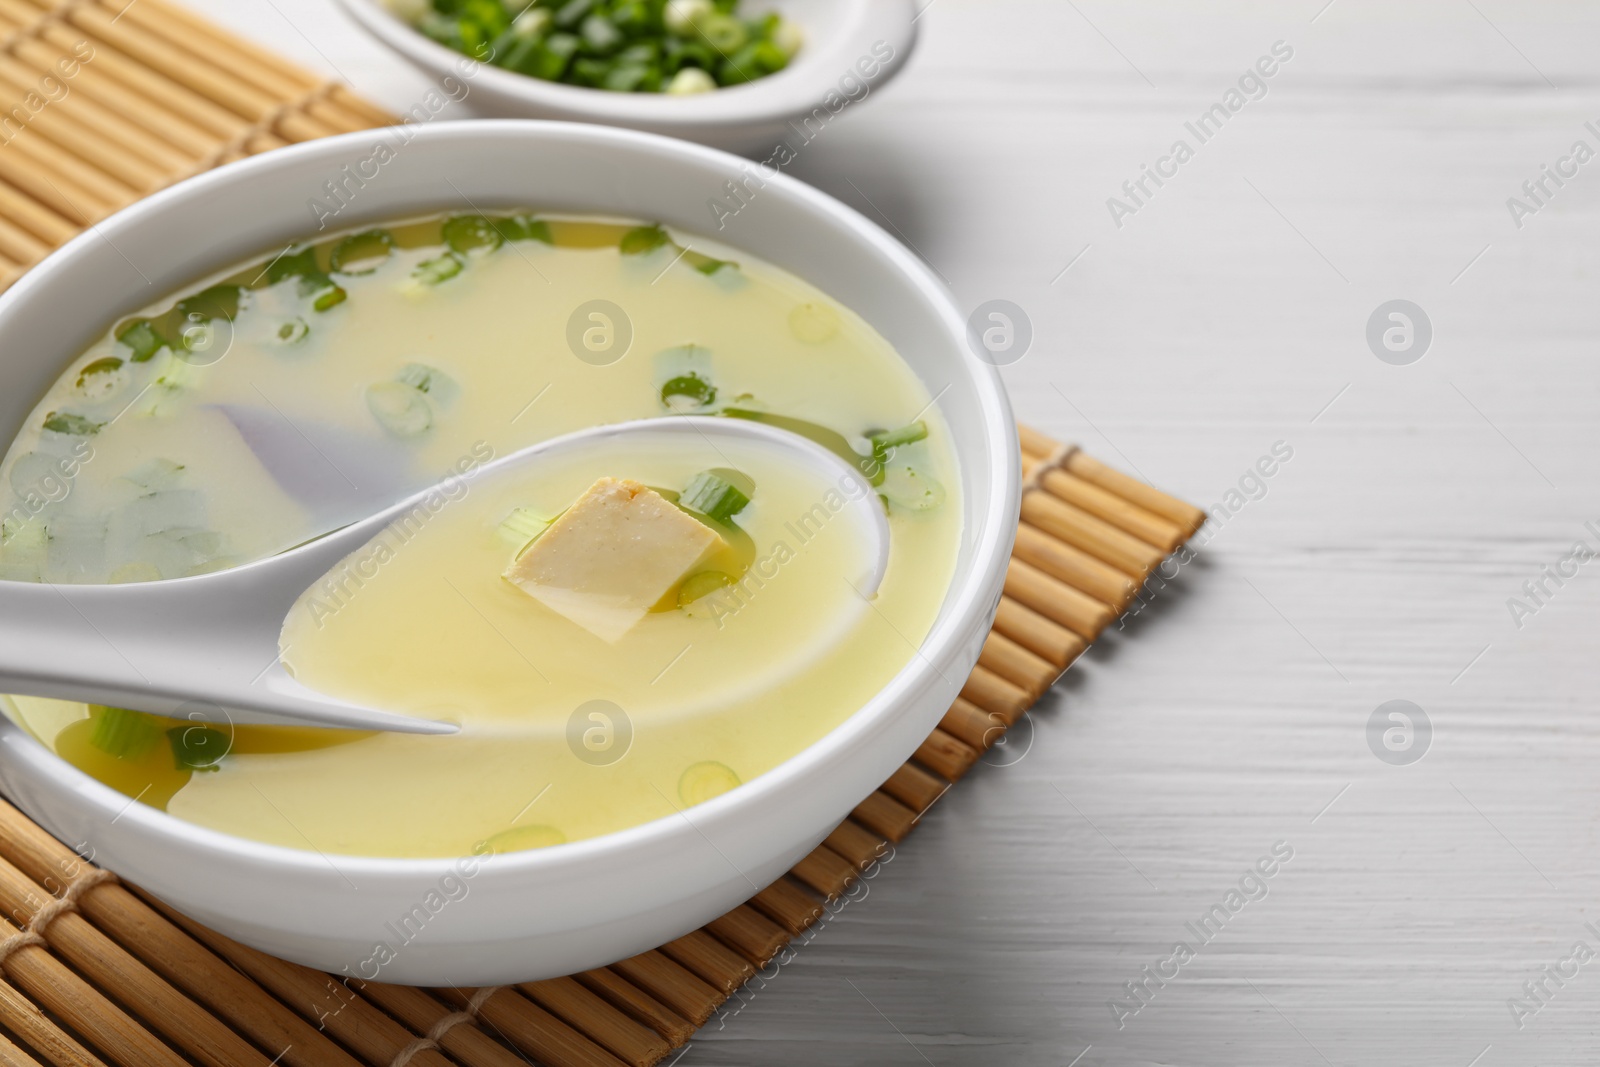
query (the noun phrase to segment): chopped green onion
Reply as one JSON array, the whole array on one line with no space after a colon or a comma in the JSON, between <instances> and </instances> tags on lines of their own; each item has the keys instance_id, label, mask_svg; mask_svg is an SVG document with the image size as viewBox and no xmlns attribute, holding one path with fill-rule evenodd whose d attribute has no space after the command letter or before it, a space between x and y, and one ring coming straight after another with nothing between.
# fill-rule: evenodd
<instances>
[{"instance_id":1,"label":"chopped green onion","mask_svg":"<svg viewBox=\"0 0 1600 1067\"><path fill-rule=\"evenodd\" d=\"M541 37L553 22L553 15L548 8L535 7L530 4L524 4L523 0L510 0L520 11L513 18L509 32L521 38L530 39Z\"/></svg>"},{"instance_id":2,"label":"chopped green onion","mask_svg":"<svg viewBox=\"0 0 1600 1067\"><path fill-rule=\"evenodd\" d=\"M176 391L191 386L199 375L199 369L194 362L172 355L170 351L160 364L160 369L155 378L156 382L170 391Z\"/></svg>"},{"instance_id":3,"label":"chopped green onion","mask_svg":"<svg viewBox=\"0 0 1600 1067\"><path fill-rule=\"evenodd\" d=\"M659 84L660 76L658 72L647 66L640 64L619 64L611 69L600 81L599 87L607 90L623 92L640 91L648 89L652 81Z\"/></svg>"},{"instance_id":4,"label":"chopped green onion","mask_svg":"<svg viewBox=\"0 0 1600 1067\"><path fill-rule=\"evenodd\" d=\"M95 422L83 416L69 413L49 412L42 426L46 430L72 436L90 436L96 433L103 427L103 423Z\"/></svg>"},{"instance_id":5,"label":"chopped green onion","mask_svg":"<svg viewBox=\"0 0 1600 1067\"><path fill-rule=\"evenodd\" d=\"M207 726L192 725L172 727L165 732L173 752L176 769L194 772L216 771L231 747L231 742L227 734Z\"/></svg>"},{"instance_id":6,"label":"chopped green onion","mask_svg":"<svg viewBox=\"0 0 1600 1067\"><path fill-rule=\"evenodd\" d=\"M534 240L547 244L554 244L553 235L547 222L530 215L521 215L501 219L494 222L495 227L506 241Z\"/></svg>"},{"instance_id":7,"label":"chopped green onion","mask_svg":"<svg viewBox=\"0 0 1600 1067\"><path fill-rule=\"evenodd\" d=\"M686 486L678 502L681 506L700 513L718 522L727 523L748 505L754 490L753 481L741 472L724 469L701 471Z\"/></svg>"},{"instance_id":8,"label":"chopped green onion","mask_svg":"<svg viewBox=\"0 0 1600 1067\"><path fill-rule=\"evenodd\" d=\"M876 454L885 454L898 447L923 440L929 435L925 422L919 420L911 424L892 431L876 431L866 435L872 443Z\"/></svg>"},{"instance_id":9,"label":"chopped green onion","mask_svg":"<svg viewBox=\"0 0 1600 1067\"><path fill-rule=\"evenodd\" d=\"M539 47L513 65L508 62L508 66L522 73L545 80L562 81L581 43L576 35L568 33L553 33L542 42Z\"/></svg>"},{"instance_id":10,"label":"chopped green onion","mask_svg":"<svg viewBox=\"0 0 1600 1067\"><path fill-rule=\"evenodd\" d=\"M891 505L915 512L931 511L943 504L946 498L946 490L938 480L909 464L895 463L885 468L880 493Z\"/></svg>"},{"instance_id":11,"label":"chopped green onion","mask_svg":"<svg viewBox=\"0 0 1600 1067\"><path fill-rule=\"evenodd\" d=\"M304 340L309 335L309 326L303 318L296 317L282 323L275 334L279 340L289 344L296 344Z\"/></svg>"},{"instance_id":12,"label":"chopped green onion","mask_svg":"<svg viewBox=\"0 0 1600 1067\"><path fill-rule=\"evenodd\" d=\"M346 237L335 246L330 256L330 266L333 271L346 274L371 274L390 258L394 245L394 237L388 230L374 229Z\"/></svg>"},{"instance_id":13,"label":"chopped green onion","mask_svg":"<svg viewBox=\"0 0 1600 1067\"><path fill-rule=\"evenodd\" d=\"M684 258L696 271L708 276L713 275L725 268L738 269L738 262L718 259L697 252L689 251Z\"/></svg>"},{"instance_id":14,"label":"chopped green onion","mask_svg":"<svg viewBox=\"0 0 1600 1067\"><path fill-rule=\"evenodd\" d=\"M459 275L464 267L464 262L453 253L445 253L419 263L412 272L413 279L425 285L431 286L440 284Z\"/></svg>"},{"instance_id":15,"label":"chopped green onion","mask_svg":"<svg viewBox=\"0 0 1600 1067\"><path fill-rule=\"evenodd\" d=\"M100 705L89 705L94 724L89 743L108 755L122 759L136 759L150 750L161 738L161 727L155 718L137 711Z\"/></svg>"},{"instance_id":16,"label":"chopped green onion","mask_svg":"<svg viewBox=\"0 0 1600 1067\"><path fill-rule=\"evenodd\" d=\"M659 224L639 227L627 231L620 240L619 249L623 255L643 255L673 242L670 236Z\"/></svg>"},{"instance_id":17,"label":"chopped green onion","mask_svg":"<svg viewBox=\"0 0 1600 1067\"><path fill-rule=\"evenodd\" d=\"M150 321L145 319L135 319L116 332L116 340L131 350L131 362L146 362L169 343L156 330Z\"/></svg>"},{"instance_id":18,"label":"chopped green onion","mask_svg":"<svg viewBox=\"0 0 1600 1067\"><path fill-rule=\"evenodd\" d=\"M722 53L731 53L743 47L749 39L749 32L741 21L729 14L715 13L695 21L694 28L711 47Z\"/></svg>"},{"instance_id":19,"label":"chopped green onion","mask_svg":"<svg viewBox=\"0 0 1600 1067\"><path fill-rule=\"evenodd\" d=\"M184 320L202 322L220 318L231 321L238 316L243 290L241 286L230 284L218 284L177 302L176 307L179 314Z\"/></svg>"},{"instance_id":20,"label":"chopped green onion","mask_svg":"<svg viewBox=\"0 0 1600 1067\"><path fill-rule=\"evenodd\" d=\"M713 14L716 10L710 0L668 0L663 11L663 19L665 27L669 32L682 36L686 36L692 33L697 22Z\"/></svg>"},{"instance_id":21,"label":"chopped green onion","mask_svg":"<svg viewBox=\"0 0 1600 1067\"><path fill-rule=\"evenodd\" d=\"M557 9L554 16L555 25L563 27L570 27L576 25L587 15L594 5L594 0L571 0Z\"/></svg>"},{"instance_id":22,"label":"chopped green onion","mask_svg":"<svg viewBox=\"0 0 1600 1067\"><path fill-rule=\"evenodd\" d=\"M495 251L502 245L505 239L495 223L480 215L461 215L450 217L442 226L442 236L450 249L461 256L479 255Z\"/></svg>"},{"instance_id":23,"label":"chopped green onion","mask_svg":"<svg viewBox=\"0 0 1600 1067\"><path fill-rule=\"evenodd\" d=\"M784 19L780 16L778 22L769 32L769 39L791 59L804 45L805 36L804 31L800 25L792 20Z\"/></svg>"},{"instance_id":24,"label":"chopped green onion","mask_svg":"<svg viewBox=\"0 0 1600 1067\"><path fill-rule=\"evenodd\" d=\"M803 44L799 27L776 14L748 18L737 14L738 0L384 0L390 8L430 39L475 59L536 78L619 92L665 92L682 95L750 81L783 69Z\"/></svg>"},{"instance_id":25,"label":"chopped green onion","mask_svg":"<svg viewBox=\"0 0 1600 1067\"><path fill-rule=\"evenodd\" d=\"M667 84L664 91L671 95L690 95L713 91L718 88L717 82L711 74L699 67L685 66L676 73Z\"/></svg>"},{"instance_id":26,"label":"chopped green onion","mask_svg":"<svg viewBox=\"0 0 1600 1067\"><path fill-rule=\"evenodd\" d=\"M319 272L301 277L300 292L303 297L311 298L314 311L323 312L345 301L348 296L347 291L333 281L328 275Z\"/></svg>"},{"instance_id":27,"label":"chopped green onion","mask_svg":"<svg viewBox=\"0 0 1600 1067\"><path fill-rule=\"evenodd\" d=\"M320 272L315 246L308 246L298 250L289 250L279 256L268 265L266 273L270 283L275 284L289 277L302 277Z\"/></svg>"},{"instance_id":28,"label":"chopped green onion","mask_svg":"<svg viewBox=\"0 0 1600 1067\"><path fill-rule=\"evenodd\" d=\"M459 393L459 386L451 377L440 370L425 364L413 362L405 365L395 377L395 381L409 386L422 393L429 394L432 399L445 406L452 402Z\"/></svg>"},{"instance_id":29,"label":"chopped green onion","mask_svg":"<svg viewBox=\"0 0 1600 1067\"><path fill-rule=\"evenodd\" d=\"M104 357L93 361L82 369L77 380L77 385L83 388L88 378L96 375L108 373L119 369L124 365L124 361L116 357Z\"/></svg>"},{"instance_id":30,"label":"chopped green onion","mask_svg":"<svg viewBox=\"0 0 1600 1067\"><path fill-rule=\"evenodd\" d=\"M75 391L91 401L100 401L112 396L128 384L129 374L123 369L125 365L123 359L114 356L96 359L81 369L75 384Z\"/></svg>"},{"instance_id":31,"label":"chopped green onion","mask_svg":"<svg viewBox=\"0 0 1600 1067\"><path fill-rule=\"evenodd\" d=\"M663 404L672 409L682 409L688 407L706 407L715 401L716 389L712 384L694 373L672 377L661 386L660 394Z\"/></svg>"},{"instance_id":32,"label":"chopped green onion","mask_svg":"<svg viewBox=\"0 0 1600 1067\"><path fill-rule=\"evenodd\" d=\"M384 429L398 438L411 438L419 436L431 428L433 421L432 411L425 396L410 385L392 381L379 383L368 387L365 398L369 411Z\"/></svg>"},{"instance_id":33,"label":"chopped green onion","mask_svg":"<svg viewBox=\"0 0 1600 1067\"><path fill-rule=\"evenodd\" d=\"M597 14L590 14L581 23L579 34L587 48L594 53L605 54L615 50L620 47L625 37L609 19Z\"/></svg>"}]
</instances>

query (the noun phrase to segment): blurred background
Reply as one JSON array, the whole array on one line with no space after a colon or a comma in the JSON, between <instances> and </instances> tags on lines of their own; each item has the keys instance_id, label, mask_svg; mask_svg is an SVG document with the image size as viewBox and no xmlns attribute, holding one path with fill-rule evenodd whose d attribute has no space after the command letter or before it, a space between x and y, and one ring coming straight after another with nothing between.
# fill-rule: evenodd
<instances>
[{"instance_id":1,"label":"blurred background","mask_svg":"<svg viewBox=\"0 0 1600 1067\"><path fill-rule=\"evenodd\" d=\"M675 1064L991 1065L1592 1064L1600 1015L1600 868L1596 861L1599 564L1546 578L1581 542L1600 552L1600 360L1596 359L1600 162L1580 162L1600 150L1600 7L1574 2L1316 0L1204 4L1071 0L922 0L921 43L904 75L832 124L786 169L873 218L928 260L967 311L999 298L1023 309L1032 345L1003 371L1020 420L1214 511L1195 557L1147 595L1145 608L1096 646L1045 701L766 985L725 1007ZM183 0L191 6L398 112L420 100L429 83L356 30L328 0ZM1196 930L1216 904L1229 918Z\"/></svg>"}]
</instances>

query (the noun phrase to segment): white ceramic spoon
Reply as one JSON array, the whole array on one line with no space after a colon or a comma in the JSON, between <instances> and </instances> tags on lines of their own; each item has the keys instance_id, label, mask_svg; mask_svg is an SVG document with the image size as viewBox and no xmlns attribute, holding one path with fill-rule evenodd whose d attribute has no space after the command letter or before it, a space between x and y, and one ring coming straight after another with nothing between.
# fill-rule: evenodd
<instances>
[{"instance_id":1,"label":"white ceramic spoon","mask_svg":"<svg viewBox=\"0 0 1600 1067\"><path fill-rule=\"evenodd\" d=\"M118 585L59 585L0 581L0 692L92 702L199 721L271 723L415 733L452 733L458 726L368 708L321 695L293 680L280 663L279 636L285 617L305 589L437 491L432 486L362 520L279 555L222 572L159 582ZM693 435L712 445L758 442L779 447L798 464L827 478L847 501L839 513L862 540L866 567L853 583L864 597L875 595L887 565L889 537L885 512L862 471L812 441L770 425L730 418L680 417L643 420L581 431L540 443L492 462L463 477L468 482L536 468L542 457L582 450L604 441L625 441L631 449L648 450L653 442Z\"/></svg>"}]
</instances>

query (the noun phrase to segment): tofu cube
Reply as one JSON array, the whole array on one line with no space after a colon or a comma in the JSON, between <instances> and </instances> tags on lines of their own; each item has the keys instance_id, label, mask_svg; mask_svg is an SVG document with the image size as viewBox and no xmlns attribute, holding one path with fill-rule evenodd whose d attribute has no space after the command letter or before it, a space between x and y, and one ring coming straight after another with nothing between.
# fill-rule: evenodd
<instances>
[{"instance_id":1,"label":"tofu cube","mask_svg":"<svg viewBox=\"0 0 1600 1067\"><path fill-rule=\"evenodd\" d=\"M504 577L535 600L606 641L617 642L694 567L726 543L721 536L649 488L635 481L606 477L597 481L511 564Z\"/></svg>"}]
</instances>

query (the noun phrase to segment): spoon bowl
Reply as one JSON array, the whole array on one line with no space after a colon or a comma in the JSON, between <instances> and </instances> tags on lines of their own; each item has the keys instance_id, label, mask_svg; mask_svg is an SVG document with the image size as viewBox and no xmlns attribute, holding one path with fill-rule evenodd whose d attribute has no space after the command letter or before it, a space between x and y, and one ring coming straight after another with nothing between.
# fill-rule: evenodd
<instances>
[{"instance_id":1,"label":"spoon bowl","mask_svg":"<svg viewBox=\"0 0 1600 1067\"><path fill-rule=\"evenodd\" d=\"M401 519L438 506L440 487L429 487L349 525L279 555L227 571L167 581L121 585L70 586L0 581L0 691L118 706L193 721L281 724L425 734L454 733L458 725L365 707L318 693L292 678L283 665L279 637L285 619L302 595L317 581ZM608 442L626 442L631 449L648 450L653 443L693 436L712 446L761 444L837 486L846 502L841 514L864 549L864 572L847 577L864 600L875 595L888 563L889 533L885 512L862 471L823 447L787 430L761 423L720 417L685 416L642 420L583 430L533 445L460 476L466 484L536 471L541 462ZM457 487L447 499L463 496Z\"/></svg>"}]
</instances>

